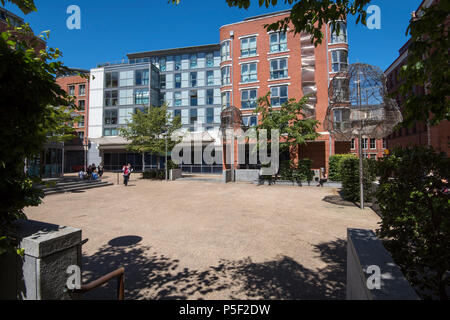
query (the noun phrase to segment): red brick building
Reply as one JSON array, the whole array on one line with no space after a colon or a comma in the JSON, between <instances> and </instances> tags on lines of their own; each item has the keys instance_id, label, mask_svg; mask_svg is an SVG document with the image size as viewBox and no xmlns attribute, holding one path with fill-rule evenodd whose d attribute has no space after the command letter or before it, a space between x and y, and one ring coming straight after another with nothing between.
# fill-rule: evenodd
<instances>
[{"instance_id":1,"label":"red brick building","mask_svg":"<svg viewBox=\"0 0 450 320\"><path fill-rule=\"evenodd\" d=\"M391 149L399 147L404 148L410 146L432 146L436 151L446 153L448 157L450 154L450 121L443 121L435 126L429 126L423 122L416 122L410 127L405 126L400 128L387 137L387 148ZM402 66L406 64L408 56L408 48L410 44L409 40L399 51L399 56L385 72L387 79L387 83L388 91L391 93L395 92L402 84L402 80L399 76ZM429 7L434 1L432 0L424 0L416 12L420 11L422 7ZM415 87L413 93L413 94L424 95L424 87ZM401 109L402 108L403 98L399 96L396 99Z\"/></svg>"},{"instance_id":2,"label":"red brick building","mask_svg":"<svg viewBox=\"0 0 450 320\"><path fill-rule=\"evenodd\" d=\"M62 89L75 98L75 102L78 107L77 115L81 117L79 122L75 124L75 129L77 133L77 137L73 140L65 143L64 150L64 172L75 172L85 168L86 157L85 146L87 142L86 138L88 137L88 122L89 90L89 71L85 70L73 69L73 73L62 77L58 77L56 81ZM85 79L76 73L87 75Z\"/></svg>"},{"instance_id":3,"label":"red brick building","mask_svg":"<svg viewBox=\"0 0 450 320\"><path fill-rule=\"evenodd\" d=\"M318 130L321 136L315 141L311 141L299 148L298 158L312 158L314 169L327 168L330 155L346 153L351 153L351 143L336 141L323 129L323 124L329 104L328 93L329 84L334 75L348 66L348 42L346 22L341 21L341 28L342 32L338 35L332 31L329 24L323 27L323 32L325 36L323 43L314 49L306 35L294 35L292 26L287 32L268 32L264 26L289 16L291 11L285 11L249 18L243 21L227 25L220 28L222 85L221 89L223 106L233 105L241 109L245 125L255 125L261 116L254 114L257 98L271 92L272 107L281 106L287 99L294 98L299 101L305 94L316 92L315 115L317 120L321 123ZM378 157L382 156L384 152L382 141L376 141L374 148L370 150L370 138L368 138L368 155L374 154Z\"/></svg>"}]
</instances>

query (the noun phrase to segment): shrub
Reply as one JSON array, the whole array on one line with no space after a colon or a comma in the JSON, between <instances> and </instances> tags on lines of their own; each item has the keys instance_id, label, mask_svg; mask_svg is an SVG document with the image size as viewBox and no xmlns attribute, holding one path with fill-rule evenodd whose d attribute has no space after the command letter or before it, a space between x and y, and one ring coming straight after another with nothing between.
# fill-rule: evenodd
<instances>
[{"instance_id":1,"label":"shrub","mask_svg":"<svg viewBox=\"0 0 450 320\"><path fill-rule=\"evenodd\" d=\"M179 169L179 166L173 162L173 161L169 159L167 163L168 170L177 169Z\"/></svg>"},{"instance_id":2,"label":"shrub","mask_svg":"<svg viewBox=\"0 0 450 320\"><path fill-rule=\"evenodd\" d=\"M308 181L308 182L312 181L314 177L314 173L311 169L312 165L312 160L306 158L304 159L300 159L298 164L298 168L296 176L299 177L295 180L300 181Z\"/></svg>"},{"instance_id":3,"label":"shrub","mask_svg":"<svg viewBox=\"0 0 450 320\"><path fill-rule=\"evenodd\" d=\"M360 201L360 188L359 165L359 159L355 156L351 156L353 157L348 157L342 160L340 164L340 168L342 180L342 191L344 199L350 201ZM371 197L372 182L375 180L375 176L372 175L370 171L367 159L364 159L363 162L364 186L364 201L369 201Z\"/></svg>"},{"instance_id":4,"label":"shrub","mask_svg":"<svg viewBox=\"0 0 450 320\"><path fill-rule=\"evenodd\" d=\"M341 164L343 160L350 158L354 158L356 156L352 154L336 154L338 155L334 155L329 158L329 173L328 177L330 181L334 181L338 182L342 181L341 168Z\"/></svg>"},{"instance_id":5,"label":"shrub","mask_svg":"<svg viewBox=\"0 0 450 320\"><path fill-rule=\"evenodd\" d=\"M386 246L396 262L402 269L409 282L416 287L422 298L431 298L436 295L443 299L448 299L446 289L450 284L448 274L450 267L450 198L448 190L448 180L450 172L450 160L442 155L437 154L433 150L419 147L395 150L390 156L383 159L379 163L380 185L376 193L382 216L382 222L378 235L382 238L387 239Z\"/></svg>"},{"instance_id":6,"label":"shrub","mask_svg":"<svg viewBox=\"0 0 450 320\"><path fill-rule=\"evenodd\" d=\"M143 179L160 180L166 179L165 178L165 171L163 170L151 170L143 173Z\"/></svg>"}]
</instances>

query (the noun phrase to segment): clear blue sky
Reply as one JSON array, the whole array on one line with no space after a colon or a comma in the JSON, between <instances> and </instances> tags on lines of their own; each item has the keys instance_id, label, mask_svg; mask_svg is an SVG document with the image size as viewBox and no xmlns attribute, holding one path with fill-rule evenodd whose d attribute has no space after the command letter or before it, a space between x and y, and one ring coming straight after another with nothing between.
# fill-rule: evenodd
<instances>
[{"instance_id":1,"label":"clear blue sky","mask_svg":"<svg viewBox=\"0 0 450 320\"><path fill-rule=\"evenodd\" d=\"M224 0L183 0L179 6L169 4L167 0L35 0L39 11L25 16L14 6L9 3L6 8L20 16L30 23L35 33L51 30L49 46L61 49L64 55L63 60L68 67L90 69L100 63L121 60L127 53L215 43L219 43L219 28L223 25L240 21L247 17L291 8L281 0L279 5L268 9L257 7L257 0L252 0L253 6L247 10L236 8L229 8ZM373 0L381 9L381 30L370 30L360 25L355 26L355 18L350 17L348 25L350 52L350 63L363 62L378 66L384 70L391 64L398 55L398 50L407 40L405 33L411 14L420 4L422 0ZM68 30L66 26L67 14L67 7L74 4L81 8L81 30Z\"/></svg>"}]
</instances>

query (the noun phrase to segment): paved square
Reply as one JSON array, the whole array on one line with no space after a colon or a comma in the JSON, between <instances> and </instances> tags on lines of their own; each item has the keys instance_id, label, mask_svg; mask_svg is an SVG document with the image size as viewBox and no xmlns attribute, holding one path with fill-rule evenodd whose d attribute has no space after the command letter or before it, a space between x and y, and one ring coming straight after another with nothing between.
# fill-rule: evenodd
<instances>
[{"instance_id":1,"label":"paved square","mask_svg":"<svg viewBox=\"0 0 450 320\"><path fill-rule=\"evenodd\" d=\"M137 174L132 177L129 187L118 185L81 192L47 196L40 207L26 209L27 218L63 225L82 228L84 238L90 238L83 248L83 282L88 282L121 266L126 268L125 287L126 299L345 299L346 228L376 229L380 218L370 209L362 211L355 207L342 207L325 202L322 198L337 192L332 189L312 187L258 186L244 183L226 184L204 181L180 181L172 182L140 180ZM85 298L114 299L116 282L91 293ZM112 182L116 181L115 175L107 174Z\"/></svg>"}]
</instances>

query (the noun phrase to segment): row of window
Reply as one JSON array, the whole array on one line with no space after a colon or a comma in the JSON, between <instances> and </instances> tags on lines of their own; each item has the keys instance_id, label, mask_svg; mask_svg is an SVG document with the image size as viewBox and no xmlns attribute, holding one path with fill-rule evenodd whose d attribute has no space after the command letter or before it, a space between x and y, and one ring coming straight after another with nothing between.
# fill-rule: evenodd
<instances>
[{"instance_id":1,"label":"row of window","mask_svg":"<svg viewBox=\"0 0 450 320\"><path fill-rule=\"evenodd\" d=\"M189 96L190 106L198 106L198 91L196 90L192 90L189 92ZM214 90L212 89L207 89L206 92L206 97L205 102L206 100L206 105L213 105L214 103ZM182 93L178 91L179 92L174 92L174 106L177 107L182 106Z\"/></svg>"},{"instance_id":2,"label":"row of window","mask_svg":"<svg viewBox=\"0 0 450 320\"><path fill-rule=\"evenodd\" d=\"M120 105L148 105L150 101L150 94L148 88L139 88L141 89L117 90L111 90L105 91L104 104L106 107L110 107ZM118 96L120 91L120 97Z\"/></svg>"},{"instance_id":3,"label":"row of window","mask_svg":"<svg viewBox=\"0 0 450 320\"><path fill-rule=\"evenodd\" d=\"M154 57L147 61L139 61L142 62L151 62L157 66L162 73L167 71L167 57ZM214 68L214 52L210 52L205 54L205 68ZM198 68L198 53L194 53L189 55L189 68L194 69ZM174 66L175 71L182 69L182 55L173 56Z\"/></svg>"},{"instance_id":4,"label":"row of window","mask_svg":"<svg viewBox=\"0 0 450 320\"><path fill-rule=\"evenodd\" d=\"M105 74L105 88L113 88L131 86L149 86L149 72L148 68L143 70L128 71L116 72L109 72Z\"/></svg>"},{"instance_id":5,"label":"row of window","mask_svg":"<svg viewBox=\"0 0 450 320\"><path fill-rule=\"evenodd\" d=\"M82 84L78 85L78 95L81 96L85 96L86 94L86 86L85 84ZM75 96L75 90L76 86L74 85L69 85L68 88L68 94L71 96Z\"/></svg>"},{"instance_id":6,"label":"row of window","mask_svg":"<svg viewBox=\"0 0 450 320\"><path fill-rule=\"evenodd\" d=\"M288 51L287 38L287 32L275 32L270 34L269 41L270 53L275 53ZM240 50L241 58L245 58L255 56L257 56L257 36L250 36L240 39ZM345 22L339 22L336 24L336 28L332 28L331 37L331 44L343 43L347 43L347 26ZM222 43L221 48L221 62L231 60L231 41L227 40Z\"/></svg>"},{"instance_id":7,"label":"row of window","mask_svg":"<svg viewBox=\"0 0 450 320\"><path fill-rule=\"evenodd\" d=\"M190 72L189 75L189 82L188 86L191 87L198 87L199 84L198 79L198 73L196 72ZM206 86L214 86L215 84L214 71L212 70L208 70L210 71L206 71ZM176 89L182 88L182 74L177 72L174 76L174 86L172 86ZM161 89L165 89L167 88L167 84L166 75L160 75L160 87Z\"/></svg>"},{"instance_id":8,"label":"row of window","mask_svg":"<svg viewBox=\"0 0 450 320\"><path fill-rule=\"evenodd\" d=\"M370 142L370 150L371 149L377 149L376 144L376 139L372 138L370 140L367 138L362 138L362 145L363 149L368 149L368 142ZM355 139L352 139L351 142L351 149L354 150L355 148ZM383 148L386 149L386 139L383 139Z\"/></svg>"},{"instance_id":9,"label":"row of window","mask_svg":"<svg viewBox=\"0 0 450 320\"><path fill-rule=\"evenodd\" d=\"M281 86L274 86L270 88L271 98L271 105L277 107L281 106L288 101L288 85L283 85ZM241 90L241 109L246 110L251 109L255 109L257 106L257 89L247 89L245 90ZM231 102L230 100L231 96L231 92L227 91L222 93L222 106L226 107L230 106Z\"/></svg>"}]
</instances>

